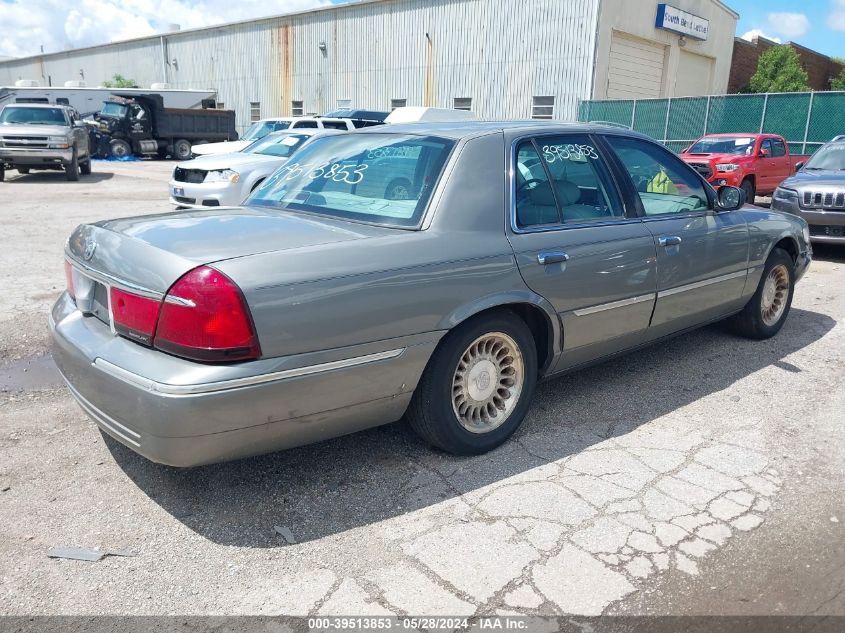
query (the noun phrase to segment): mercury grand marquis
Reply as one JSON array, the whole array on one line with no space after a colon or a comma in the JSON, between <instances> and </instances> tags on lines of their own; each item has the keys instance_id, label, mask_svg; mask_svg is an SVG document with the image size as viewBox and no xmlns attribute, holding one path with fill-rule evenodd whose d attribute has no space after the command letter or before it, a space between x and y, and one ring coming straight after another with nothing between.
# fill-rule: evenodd
<instances>
[{"instance_id":1,"label":"mercury grand marquis","mask_svg":"<svg viewBox=\"0 0 845 633\"><path fill-rule=\"evenodd\" d=\"M787 318L795 286L812 260L807 224L797 216L746 206L741 191L728 187L718 193L664 146L630 131L597 125L467 122L376 127L319 139L299 150L239 207L117 219L78 226L65 247L67 286L50 313L55 359L73 395L102 431L155 462L184 467L232 459L296 446L406 418L427 443L457 454L480 454L505 442L525 418L538 381L724 318L741 334L758 340L776 335ZM392 196L385 185L396 170L410 175L405 197Z\"/></svg>"}]
</instances>

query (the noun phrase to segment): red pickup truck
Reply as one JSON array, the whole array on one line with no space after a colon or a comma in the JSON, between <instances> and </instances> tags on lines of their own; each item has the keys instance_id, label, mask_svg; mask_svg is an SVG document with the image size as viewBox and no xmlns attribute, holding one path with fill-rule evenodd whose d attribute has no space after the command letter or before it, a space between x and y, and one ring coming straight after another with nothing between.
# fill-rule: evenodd
<instances>
[{"instance_id":1,"label":"red pickup truck","mask_svg":"<svg viewBox=\"0 0 845 633\"><path fill-rule=\"evenodd\" d=\"M783 137L776 134L732 133L707 135L694 143L680 154L681 158L700 173L716 188L727 185L739 187L745 191L748 202L753 203L756 195L771 195L781 182L795 173L797 164L806 161L809 156L799 155L790 155L788 145Z\"/></svg>"}]
</instances>

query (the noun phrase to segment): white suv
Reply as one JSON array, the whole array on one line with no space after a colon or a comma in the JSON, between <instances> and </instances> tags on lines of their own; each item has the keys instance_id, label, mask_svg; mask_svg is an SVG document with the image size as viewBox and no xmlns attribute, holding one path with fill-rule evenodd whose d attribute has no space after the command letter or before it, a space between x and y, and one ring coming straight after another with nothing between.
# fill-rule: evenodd
<instances>
[{"instance_id":1,"label":"white suv","mask_svg":"<svg viewBox=\"0 0 845 633\"><path fill-rule=\"evenodd\" d=\"M232 141L202 144L192 146L192 155L198 156L236 152L240 151L255 141L273 132L291 129L319 129L352 130L356 129L352 121L348 119L315 117L275 117L260 120L253 123L237 141Z\"/></svg>"}]
</instances>

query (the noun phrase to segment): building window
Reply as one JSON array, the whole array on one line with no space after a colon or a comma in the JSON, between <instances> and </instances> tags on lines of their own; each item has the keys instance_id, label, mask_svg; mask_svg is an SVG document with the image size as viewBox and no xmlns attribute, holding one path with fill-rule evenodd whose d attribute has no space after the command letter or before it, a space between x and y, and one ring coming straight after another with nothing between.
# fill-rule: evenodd
<instances>
[{"instance_id":1,"label":"building window","mask_svg":"<svg viewBox=\"0 0 845 633\"><path fill-rule=\"evenodd\" d=\"M462 110L471 111L472 107L472 98L459 98L455 97L453 101L453 108L457 110Z\"/></svg>"},{"instance_id":2,"label":"building window","mask_svg":"<svg viewBox=\"0 0 845 633\"><path fill-rule=\"evenodd\" d=\"M351 109L352 101L351 99L338 99L337 102L337 108L340 109Z\"/></svg>"},{"instance_id":3,"label":"building window","mask_svg":"<svg viewBox=\"0 0 845 633\"><path fill-rule=\"evenodd\" d=\"M261 117L260 106L260 102L250 102L250 121L253 122L259 121Z\"/></svg>"},{"instance_id":4,"label":"building window","mask_svg":"<svg viewBox=\"0 0 845 633\"><path fill-rule=\"evenodd\" d=\"M398 108L406 107L407 101L406 99L391 99L390 103L390 107L391 111L392 111Z\"/></svg>"},{"instance_id":5,"label":"building window","mask_svg":"<svg viewBox=\"0 0 845 633\"><path fill-rule=\"evenodd\" d=\"M225 104L222 102L217 102L215 108L221 110L225 110Z\"/></svg>"},{"instance_id":6,"label":"building window","mask_svg":"<svg viewBox=\"0 0 845 633\"><path fill-rule=\"evenodd\" d=\"M292 116L297 117L304 116L304 102L300 100L300 101L291 101L292 109Z\"/></svg>"},{"instance_id":7,"label":"building window","mask_svg":"<svg viewBox=\"0 0 845 633\"><path fill-rule=\"evenodd\" d=\"M533 96L532 119L544 119L549 120L553 118L555 97L551 96Z\"/></svg>"}]
</instances>

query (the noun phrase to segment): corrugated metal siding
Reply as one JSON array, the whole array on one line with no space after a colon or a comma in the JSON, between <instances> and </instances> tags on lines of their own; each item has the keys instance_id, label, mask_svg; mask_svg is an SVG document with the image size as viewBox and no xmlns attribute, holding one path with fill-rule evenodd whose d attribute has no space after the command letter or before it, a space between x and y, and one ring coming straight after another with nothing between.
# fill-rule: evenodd
<instances>
[{"instance_id":1,"label":"corrugated metal siding","mask_svg":"<svg viewBox=\"0 0 845 633\"><path fill-rule=\"evenodd\" d=\"M321 113L336 107L339 99L350 99L355 107L386 110L392 98L405 98L408 104L451 107L455 97L471 97L473 110L479 118L529 118L532 96L556 96L555 119L575 119L578 100L590 98L599 0L444 0L384 0L201 30L166 35L167 81L174 88L210 88L218 91L218 100L237 111L238 126L242 131L249 123L249 102L260 102L262 117L291 114L291 100L303 100L306 113ZM48 73L56 86L77 78L82 67L89 85L95 85L118 72L145 86L163 79L159 37L43 57L43 64L26 61L0 63L0 84L11 85L17 78L35 78L45 84Z\"/></svg>"}]
</instances>

